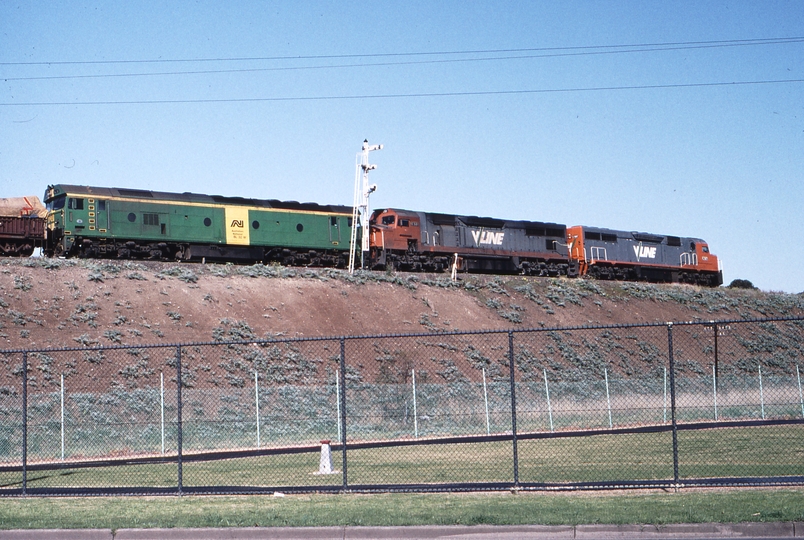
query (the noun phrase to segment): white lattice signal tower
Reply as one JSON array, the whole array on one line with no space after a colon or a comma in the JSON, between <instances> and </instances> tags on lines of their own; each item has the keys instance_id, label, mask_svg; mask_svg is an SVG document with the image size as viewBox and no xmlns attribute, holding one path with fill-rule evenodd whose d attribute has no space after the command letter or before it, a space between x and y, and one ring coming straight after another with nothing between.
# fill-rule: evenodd
<instances>
[{"instance_id":1,"label":"white lattice signal tower","mask_svg":"<svg viewBox=\"0 0 804 540\"><path fill-rule=\"evenodd\" d=\"M365 268L368 262L369 242L369 195L377 189L376 184L368 184L368 171L376 169L376 165L367 163L369 152L382 149L384 145L369 145L367 140L364 140L361 153L357 154L352 223L350 246L349 273L354 273L356 261L357 225L359 221L362 234L361 243L361 267Z\"/></svg>"}]
</instances>

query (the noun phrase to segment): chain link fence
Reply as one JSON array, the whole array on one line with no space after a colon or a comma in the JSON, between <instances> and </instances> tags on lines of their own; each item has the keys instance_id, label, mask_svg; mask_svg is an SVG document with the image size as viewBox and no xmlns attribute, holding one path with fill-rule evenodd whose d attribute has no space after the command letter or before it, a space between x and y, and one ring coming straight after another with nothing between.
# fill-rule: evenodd
<instances>
[{"instance_id":1,"label":"chain link fence","mask_svg":"<svg viewBox=\"0 0 804 540\"><path fill-rule=\"evenodd\" d=\"M636 325L305 339L285 339L130 347L0 351L0 359L17 384L0 387L0 496L141 493L231 493L323 491L534 489L588 489L725 485L804 485L804 400L801 377L804 318L787 318Z\"/></svg>"}]
</instances>

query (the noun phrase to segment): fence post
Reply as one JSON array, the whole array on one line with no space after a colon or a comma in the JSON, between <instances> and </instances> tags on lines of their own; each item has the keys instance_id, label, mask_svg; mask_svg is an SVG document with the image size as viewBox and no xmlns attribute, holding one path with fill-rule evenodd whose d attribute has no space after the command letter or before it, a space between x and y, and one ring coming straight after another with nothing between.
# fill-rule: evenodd
<instances>
[{"instance_id":1,"label":"fence post","mask_svg":"<svg viewBox=\"0 0 804 540\"><path fill-rule=\"evenodd\" d=\"M61 381L60 390L60 405L61 439L61 460L64 461L65 457L65 426L64 403L64 376L65 375L61 374L60 383Z\"/></svg>"},{"instance_id":2,"label":"fence post","mask_svg":"<svg viewBox=\"0 0 804 540\"><path fill-rule=\"evenodd\" d=\"M27 421L28 417L27 412L27 369L28 365L27 356L28 352L23 352L23 362L22 369L23 373L22 388L22 446L22 495L27 496L27 429L28 425Z\"/></svg>"},{"instance_id":3,"label":"fence post","mask_svg":"<svg viewBox=\"0 0 804 540\"><path fill-rule=\"evenodd\" d=\"M761 369L761 363L758 367L759 383L760 392L761 408L761 416L764 421L765 418L764 395L763 388Z\"/></svg>"},{"instance_id":4,"label":"fence post","mask_svg":"<svg viewBox=\"0 0 804 540\"><path fill-rule=\"evenodd\" d=\"M677 433L676 410L676 398L675 371L673 351L673 336L672 332L673 322L667 322L669 364L670 376L671 412L672 438L673 466L673 479L677 489L679 481L679 470L678 447Z\"/></svg>"},{"instance_id":5,"label":"fence post","mask_svg":"<svg viewBox=\"0 0 804 540\"><path fill-rule=\"evenodd\" d=\"M342 485L344 491L348 489L347 464L347 444L346 405L345 350L345 338L341 337L340 340L340 379L341 383L340 404L340 413L341 417L340 421L342 426L341 437L342 461L342 474L343 481Z\"/></svg>"},{"instance_id":6,"label":"fence post","mask_svg":"<svg viewBox=\"0 0 804 540\"><path fill-rule=\"evenodd\" d=\"M164 373L160 371L160 411L161 433L161 454L164 455L165 451L165 416L164 393Z\"/></svg>"},{"instance_id":7,"label":"fence post","mask_svg":"<svg viewBox=\"0 0 804 540\"><path fill-rule=\"evenodd\" d=\"M414 432L415 438L418 438L418 429L417 406L416 391L416 387L415 368L412 371L412 390L413 404L414 426Z\"/></svg>"},{"instance_id":8,"label":"fence post","mask_svg":"<svg viewBox=\"0 0 804 540\"><path fill-rule=\"evenodd\" d=\"M546 368L543 368L543 376L545 384L545 390L547 402L550 430L552 433L554 430L554 428L552 412L550 396L549 391L548 381L546 373Z\"/></svg>"},{"instance_id":9,"label":"fence post","mask_svg":"<svg viewBox=\"0 0 804 540\"><path fill-rule=\"evenodd\" d=\"M718 420L717 397L717 379L716 368L713 364L713 392L714 414L714 420L716 421Z\"/></svg>"},{"instance_id":10,"label":"fence post","mask_svg":"<svg viewBox=\"0 0 804 540\"><path fill-rule=\"evenodd\" d=\"M798 385L800 404L802 412L802 417L804 417L804 396L802 393L802 388L800 374L799 367L800 366L796 365L796 369Z\"/></svg>"},{"instance_id":11,"label":"fence post","mask_svg":"<svg viewBox=\"0 0 804 540\"><path fill-rule=\"evenodd\" d=\"M519 487L518 452L516 411L515 372L513 332L509 330L508 335L508 348L511 394L512 435L513 463L514 486Z\"/></svg>"},{"instance_id":12,"label":"fence post","mask_svg":"<svg viewBox=\"0 0 804 540\"><path fill-rule=\"evenodd\" d=\"M337 433L337 441L341 442L341 436L342 428L341 421L340 384L340 369L336 371L335 384L336 394L335 399L336 403Z\"/></svg>"},{"instance_id":13,"label":"fence post","mask_svg":"<svg viewBox=\"0 0 804 540\"><path fill-rule=\"evenodd\" d=\"M258 372L256 370L254 375L255 379L255 399L256 421L256 443L257 448L260 448L260 420L259 397Z\"/></svg>"},{"instance_id":14,"label":"fence post","mask_svg":"<svg viewBox=\"0 0 804 540\"><path fill-rule=\"evenodd\" d=\"M712 321L712 325L714 336L714 364L713 368L714 372L714 379L715 393L718 385L719 368L718 361L719 363L718 346L718 335L719 331L717 322Z\"/></svg>"},{"instance_id":15,"label":"fence post","mask_svg":"<svg viewBox=\"0 0 804 540\"><path fill-rule=\"evenodd\" d=\"M487 435L491 434L490 433L489 407L488 402L487 388L486 381L485 368L482 368L483 386L484 397L485 409L486 427Z\"/></svg>"},{"instance_id":16,"label":"fence post","mask_svg":"<svg viewBox=\"0 0 804 540\"><path fill-rule=\"evenodd\" d=\"M613 427L612 417L611 404L609 388L609 383L607 373L607 369L604 368L605 385L606 389L607 404L608 412L609 428L612 429Z\"/></svg>"},{"instance_id":17,"label":"fence post","mask_svg":"<svg viewBox=\"0 0 804 540\"><path fill-rule=\"evenodd\" d=\"M177 387L177 491L178 495L182 495L183 489L183 468L182 457L183 435L182 412L182 377L181 354L181 346L177 344L176 351Z\"/></svg>"},{"instance_id":18,"label":"fence post","mask_svg":"<svg viewBox=\"0 0 804 540\"><path fill-rule=\"evenodd\" d=\"M664 395L663 408L663 423L667 423L667 367L664 367L664 376L663 391Z\"/></svg>"}]
</instances>

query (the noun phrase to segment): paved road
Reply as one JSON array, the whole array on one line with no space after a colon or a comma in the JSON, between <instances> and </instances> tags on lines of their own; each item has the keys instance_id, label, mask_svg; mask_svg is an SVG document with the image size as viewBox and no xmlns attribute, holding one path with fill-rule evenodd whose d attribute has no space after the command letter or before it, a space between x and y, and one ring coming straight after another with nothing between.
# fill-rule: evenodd
<instances>
[{"instance_id":1,"label":"paved road","mask_svg":"<svg viewBox=\"0 0 804 540\"><path fill-rule=\"evenodd\" d=\"M116 531L106 530L24 530L0 531L0 539L7 540L233 540L275 539L280 540L412 540L416 539L433 540L441 539L458 540L537 540L560 539L595 540L617 539L630 540L726 539L730 538L771 540L776 539L804 538L804 523L746 523L742 524L692 524L670 525L661 527L632 525L622 526L594 525L565 526L446 526L400 527L332 527L306 528L219 528L197 529L120 529Z\"/></svg>"}]
</instances>

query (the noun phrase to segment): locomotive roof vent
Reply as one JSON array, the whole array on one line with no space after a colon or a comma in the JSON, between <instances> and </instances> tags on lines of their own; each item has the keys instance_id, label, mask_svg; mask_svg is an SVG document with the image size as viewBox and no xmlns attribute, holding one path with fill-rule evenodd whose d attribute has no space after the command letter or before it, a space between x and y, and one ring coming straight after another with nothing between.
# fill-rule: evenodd
<instances>
[{"instance_id":1,"label":"locomotive roof vent","mask_svg":"<svg viewBox=\"0 0 804 540\"><path fill-rule=\"evenodd\" d=\"M661 243L665 237L663 236L646 233L636 232L632 232L632 237L636 240L644 242L657 243Z\"/></svg>"},{"instance_id":2,"label":"locomotive roof vent","mask_svg":"<svg viewBox=\"0 0 804 540\"><path fill-rule=\"evenodd\" d=\"M118 193L123 196L140 197L146 197L153 198L153 193L147 190L129 189L117 189Z\"/></svg>"}]
</instances>

